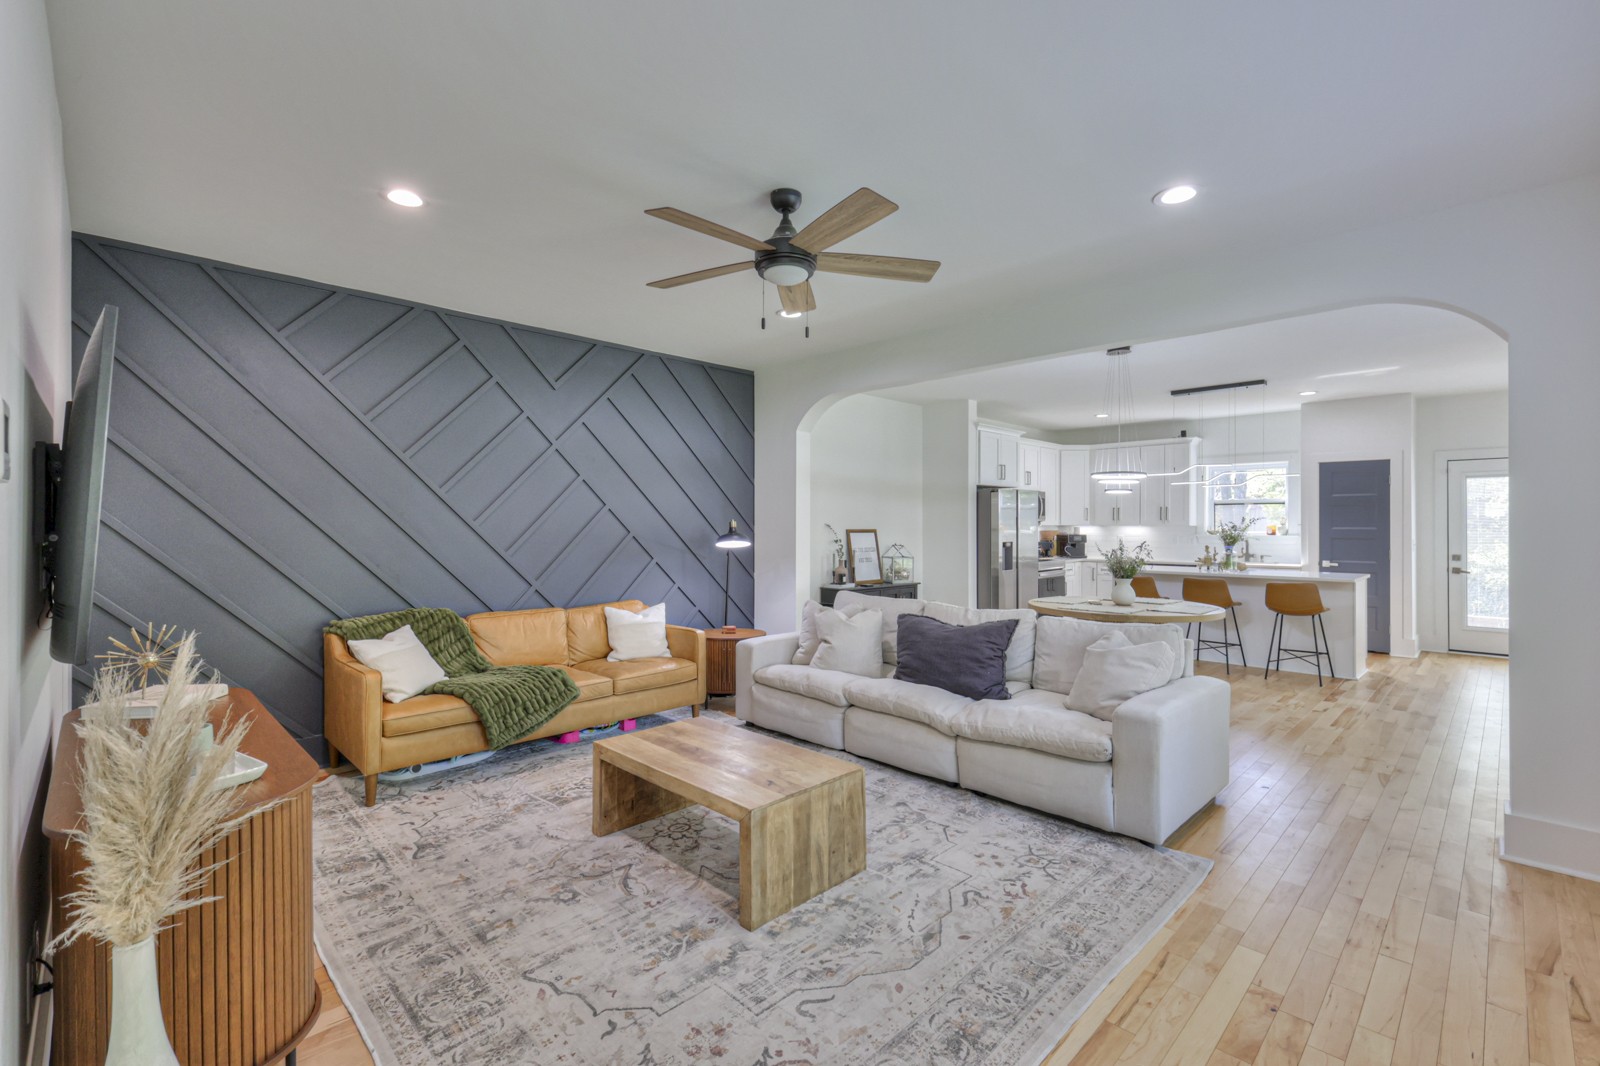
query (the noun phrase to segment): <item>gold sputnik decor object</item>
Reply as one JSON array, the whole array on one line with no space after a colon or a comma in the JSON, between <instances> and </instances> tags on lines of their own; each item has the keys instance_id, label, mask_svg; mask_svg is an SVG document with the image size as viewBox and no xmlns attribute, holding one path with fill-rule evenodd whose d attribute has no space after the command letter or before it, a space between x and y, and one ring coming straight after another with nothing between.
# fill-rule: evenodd
<instances>
[{"instance_id":1,"label":"gold sputnik decor object","mask_svg":"<svg viewBox=\"0 0 1600 1066\"><path fill-rule=\"evenodd\" d=\"M139 674L138 691L142 694L147 688L151 673L163 684L169 679L174 662L182 645L181 636L173 625L164 625L157 629L153 623L148 623L143 634L135 627L129 627L131 643L125 643L114 637L109 639L114 650L95 656L105 662L107 668L125 670L130 677L135 673Z\"/></svg>"}]
</instances>

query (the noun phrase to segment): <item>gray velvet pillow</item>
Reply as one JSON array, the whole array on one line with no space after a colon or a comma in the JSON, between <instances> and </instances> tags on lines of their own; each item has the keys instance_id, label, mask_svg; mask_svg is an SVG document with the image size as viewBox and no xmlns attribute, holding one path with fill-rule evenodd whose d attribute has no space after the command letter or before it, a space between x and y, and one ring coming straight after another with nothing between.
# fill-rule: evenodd
<instances>
[{"instance_id":1,"label":"gray velvet pillow","mask_svg":"<svg viewBox=\"0 0 1600 1066\"><path fill-rule=\"evenodd\" d=\"M1006 652L1018 623L1015 618L970 625L952 625L929 617L906 615L899 619L897 643L898 660L894 677L898 680L933 686L973 699L1009 700L1010 693L1006 685Z\"/></svg>"}]
</instances>

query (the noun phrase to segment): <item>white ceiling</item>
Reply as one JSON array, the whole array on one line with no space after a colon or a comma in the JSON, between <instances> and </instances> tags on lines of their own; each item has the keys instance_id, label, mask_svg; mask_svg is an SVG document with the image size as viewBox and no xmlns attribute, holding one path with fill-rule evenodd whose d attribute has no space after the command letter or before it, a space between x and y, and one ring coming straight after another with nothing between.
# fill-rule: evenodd
<instances>
[{"instance_id":1,"label":"white ceiling","mask_svg":"<svg viewBox=\"0 0 1600 1066\"><path fill-rule=\"evenodd\" d=\"M1453 312L1415 305L1378 305L1345 309L1134 346L1128 358L1134 394L1131 423L1228 414L1229 392L1173 399L1170 390L1266 378L1268 386L1234 394L1240 413L1294 410L1304 403L1399 393L1434 395L1507 389L1508 351L1505 341L1481 324ZM1101 426L1107 357L1101 350L994 368L937 381L881 391L877 395L913 403L975 398L982 418L1045 430ZM1316 397L1300 397L1302 390L1315 390Z\"/></svg>"},{"instance_id":2,"label":"white ceiling","mask_svg":"<svg viewBox=\"0 0 1600 1066\"><path fill-rule=\"evenodd\" d=\"M266 2L50 0L74 227L82 230L647 348L753 367L868 343L969 314L992 303L1125 270L1310 238L1600 169L1600 5L1590 0L1443 0L1204 4L819 0L795 8L751 3L574 3L569 0L276 0ZM645 281L741 259L740 249L645 216L644 209L668 204L761 237L777 221L764 196L778 184L803 190L800 224L863 184L900 203L902 211L834 250L942 259L945 267L928 286L823 275L809 342L791 322L758 329L761 285L750 273L660 292ZM1156 208L1150 195L1180 180L1198 184L1202 196L1183 208ZM399 183L430 198L419 212L390 207L379 194Z\"/></svg>"}]
</instances>

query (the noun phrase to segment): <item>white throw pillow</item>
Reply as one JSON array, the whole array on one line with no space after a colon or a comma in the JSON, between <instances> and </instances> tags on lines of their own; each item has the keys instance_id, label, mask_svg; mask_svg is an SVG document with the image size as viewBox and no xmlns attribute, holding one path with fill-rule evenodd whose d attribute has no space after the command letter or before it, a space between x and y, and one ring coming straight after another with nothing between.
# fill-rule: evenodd
<instances>
[{"instance_id":1,"label":"white throw pillow","mask_svg":"<svg viewBox=\"0 0 1600 1066\"><path fill-rule=\"evenodd\" d=\"M883 638L883 662L890 665L897 664L897 632L899 618L905 615L923 615L925 608L925 601L918 599L873 596L850 590L841 590L836 595L834 607L849 612L853 608L859 610L878 610L884 615Z\"/></svg>"},{"instance_id":2,"label":"white throw pillow","mask_svg":"<svg viewBox=\"0 0 1600 1066\"><path fill-rule=\"evenodd\" d=\"M406 625L378 639L346 641L351 654L364 665L379 672L385 700L396 703L414 696L448 676L416 636L410 626Z\"/></svg>"},{"instance_id":3,"label":"white throw pillow","mask_svg":"<svg viewBox=\"0 0 1600 1066\"><path fill-rule=\"evenodd\" d=\"M808 600L803 607L799 632L799 645L791 660L792 665L810 665L819 645L819 639L815 622L816 614L824 610L836 610L847 616L853 616L868 608L860 605L837 606L833 608L824 607L815 600Z\"/></svg>"},{"instance_id":4,"label":"white throw pillow","mask_svg":"<svg viewBox=\"0 0 1600 1066\"><path fill-rule=\"evenodd\" d=\"M666 606L664 602L638 612L610 607L605 608L609 644L611 649L606 659L613 661L670 657L666 634Z\"/></svg>"},{"instance_id":5,"label":"white throw pillow","mask_svg":"<svg viewBox=\"0 0 1600 1066\"><path fill-rule=\"evenodd\" d=\"M810 665L819 669L833 670L868 677L879 677L881 670L883 614L876 610L864 610L850 616L829 607L816 612L815 621L819 637L819 645Z\"/></svg>"},{"instance_id":6,"label":"white throw pillow","mask_svg":"<svg viewBox=\"0 0 1600 1066\"><path fill-rule=\"evenodd\" d=\"M1133 696L1161 687L1170 682L1174 657L1173 649L1165 642L1133 643L1123 632L1115 632L1091 644L1084 652L1082 666L1066 699L1066 707L1109 721L1118 707Z\"/></svg>"}]
</instances>

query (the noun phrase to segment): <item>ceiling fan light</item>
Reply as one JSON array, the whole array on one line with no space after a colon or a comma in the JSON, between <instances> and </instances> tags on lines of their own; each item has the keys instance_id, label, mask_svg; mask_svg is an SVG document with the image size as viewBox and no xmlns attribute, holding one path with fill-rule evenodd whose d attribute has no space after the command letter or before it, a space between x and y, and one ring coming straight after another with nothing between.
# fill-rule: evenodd
<instances>
[{"instance_id":1,"label":"ceiling fan light","mask_svg":"<svg viewBox=\"0 0 1600 1066\"><path fill-rule=\"evenodd\" d=\"M777 312L780 317L787 319L801 318L805 312L799 311L795 311L781 310Z\"/></svg>"},{"instance_id":2,"label":"ceiling fan light","mask_svg":"<svg viewBox=\"0 0 1600 1066\"><path fill-rule=\"evenodd\" d=\"M779 287L788 287L806 282L811 277L811 272L806 266L796 262L780 262L766 264L759 268L763 279Z\"/></svg>"}]
</instances>

